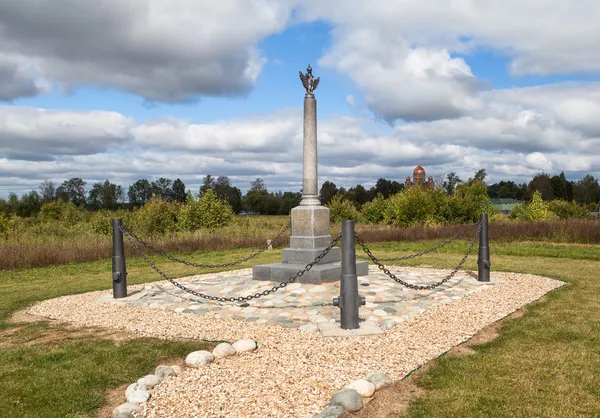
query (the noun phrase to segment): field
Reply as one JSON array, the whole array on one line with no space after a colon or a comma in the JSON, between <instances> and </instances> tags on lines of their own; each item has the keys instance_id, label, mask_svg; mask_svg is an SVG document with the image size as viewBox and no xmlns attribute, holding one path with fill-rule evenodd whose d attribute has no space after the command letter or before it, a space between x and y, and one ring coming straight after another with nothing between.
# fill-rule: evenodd
<instances>
[{"instance_id":1,"label":"field","mask_svg":"<svg viewBox=\"0 0 600 418\"><path fill-rule=\"evenodd\" d=\"M520 225L516 223L490 225L492 270L533 273L566 281L568 285L551 293L537 304L527 307L525 315L506 320L497 329L499 336L484 344L472 346L473 354L466 356L444 356L433 362L425 372L415 374L382 393L361 412L361 416L424 417L447 416L533 416L556 417L597 416L600 408L600 312L598 308L600 255L598 223L589 220L564 223ZM10 256L3 254L3 269L0 273L0 402L3 417L90 417L106 413L105 405L118 403L126 385L149 373L161 362L177 363L190 351L214 346L216 342L196 341L164 341L105 331L73 329L51 322L12 322L11 315L34 302L65 295L111 288L110 236L90 244L90 252L80 260L76 259L79 242L74 238L65 239L59 248L52 247L50 240L37 242L37 250L48 247L49 266L18 268L8 260L26 255L29 265L43 264L43 258L34 258L34 244L5 240L2 252L19 244L22 252L14 249ZM253 227L246 225L248 235L236 241L234 230L220 232L220 241L204 235L161 238L153 241L162 248L183 252L191 261L219 263L240 259L251 251L248 247L261 244L285 224L286 218L258 219L247 221L265 225ZM403 230L364 225L357 231L381 257L404 255L426 249L457 232L461 227ZM459 241L435 253L405 264L452 267L466 251L467 241ZM127 261L130 285L161 279L141 259L130 256ZM191 268L156 258L173 278L210 271ZM280 246L237 268L280 260ZM475 269L476 257L470 257L464 268ZM61 259L50 255L71 253Z\"/></svg>"},{"instance_id":2,"label":"field","mask_svg":"<svg viewBox=\"0 0 600 418\"><path fill-rule=\"evenodd\" d=\"M94 233L86 223L72 225L54 222L26 228L14 234L0 234L0 270L7 269L36 267L93 261L110 258L112 246L111 229L106 229L106 234ZM153 237L141 236L152 244L169 252L186 253L201 251L216 251L243 248L255 248L263 246L289 223L289 216L237 216L231 225L217 230L200 230L193 232L167 234ZM497 243L508 243L524 241L589 244L600 244L600 219L586 220L564 220L540 222L528 222L508 221L501 217L490 219L490 239ZM464 228L460 225L454 225L430 227L424 226L403 228L374 224L357 224L357 232L367 241L377 242L394 241L407 241L414 242L452 237ZM285 232L276 247L282 248L289 243L289 232ZM340 232L341 225L332 225L332 236ZM134 255L134 251L126 245L126 256Z\"/></svg>"}]
</instances>

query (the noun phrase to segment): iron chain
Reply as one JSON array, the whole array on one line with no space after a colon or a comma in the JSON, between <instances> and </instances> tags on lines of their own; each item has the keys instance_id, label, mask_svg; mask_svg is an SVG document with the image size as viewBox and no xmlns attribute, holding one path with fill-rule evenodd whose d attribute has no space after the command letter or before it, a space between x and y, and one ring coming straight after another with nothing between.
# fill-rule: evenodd
<instances>
[{"instance_id":1,"label":"iron chain","mask_svg":"<svg viewBox=\"0 0 600 418\"><path fill-rule=\"evenodd\" d=\"M329 246L325 248L323 252L318 256L302 270L298 271L295 275L288 279L269 289L256 293L253 295L233 297L219 297L201 293L187 287L170 278L152 262L134 242L125 228L121 228L126 238L132 246L154 270L165 279L180 289L195 296L208 300L222 302L244 302L274 293L292 283L309 271L324 258L339 241L341 238L341 233L333 240Z\"/></svg>"},{"instance_id":2,"label":"iron chain","mask_svg":"<svg viewBox=\"0 0 600 418\"><path fill-rule=\"evenodd\" d=\"M446 283L455 275L465 262L470 254L479 235L481 230L482 224L478 223L479 226L473 239L465 255L454 270L442 280L436 283L428 285L413 285L398 278L385 267L372 253L366 246L365 244L355 232L355 235L357 242L362 248L368 256L378 267L381 270L392 279L405 287L415 290L431 290Z\"/></svg>"},{"instance_id":3,"label":"iron chain","mask_svg":"<svg viewBox=\"0 0 600 418\"><path fill-rule=\"evenodd\" d=\"M133 232L128 229L124 226L120 227L124 233L128 234L138 242L156 253L173 261L181 263L191 267L204 268L218 268L234 266L245 262L261 254L268 249L268 245L263 248L240 260L219 264L199 264L180 259L154 247L139 237ZM271 246L291 227L288 223L271 241Z\"/></svg>"},{"instance_id":4,"label":"iron chain","mask_svg":"<svg viewBox=\"0 0 600 418\"><path fill-rule=\"evenodd\" d=\"M379 261L402 261L411 259L426 255L435 251L451 243L456 240L462 236L472 228L481 224L479 223L470 224L470 225L458 234L443 242L430 249L414 254L410 255L391 258L379 259ZM357 256L358 259L369 260L369 257Z\"/></svg>"}]
</instances>

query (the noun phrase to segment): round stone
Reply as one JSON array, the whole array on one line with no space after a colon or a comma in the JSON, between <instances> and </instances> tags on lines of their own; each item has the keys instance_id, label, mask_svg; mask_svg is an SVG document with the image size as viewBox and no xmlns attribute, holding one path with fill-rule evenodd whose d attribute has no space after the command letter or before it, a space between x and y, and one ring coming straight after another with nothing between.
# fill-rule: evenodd
<instances>
[{"instance_id":1,"label":"round stone","mask_svg":"<svg viewBox=\"0 0 600 418\"><path fill-rule=\"evenodd\" d=\"M143 386L149 389L153 388L156 384L158 384L161 380L158 376L154 375L148 375L138 380L138 382L137 382L139 386Z\"/></svg>"},{"instance_id":2,"label":"round stone","mask_svg":"<svg viewBox=\"0 0 600 418\"><path fill-rule=\"evenodd\" d=\"M391 378L386 374L382 372L378 372L376 373L370 374L365 380L369 381L370 382L375 386L375 390L378 390L391 386L393 382Z\"/></svg>"},{"instance_id":3,"label":"round stone","mask_svg":"<svg viewBox=\"0 0 600 418\"><path fill-rule=\"evenodd\" d=\"M133 413L141 410L141 406L137 404L133 403L123 403L114 409L112 414L113 418L118 418L133 417Z\"/></svg>"},{"instance_id":4,"label":"round stone","mask_svg":"<svg viewBox=\"0 0 600 418\"><path fill-rule=\"evenodd\" d=\"M353 389L357 391L361 396L366 397L372 397L375 391L375 387L374 384L368 381L363 379L358 379L360 380L356 380L346 387L349 389Z\"/></svg>"},{"instance_id":5,"label":"round stone","mask_svg":"<svg viewBox=\"0 0 600 418\"><path fill-rule=\"evenodd\" d=\"M196 351L191 353L187 356L185 361L188 366L196 368L212 363L214 360L213 354L208 351L204 350Z\"/></svg>"},{"instance_id":6,"label":"round stone","mask_svg":"<svg viewBox=\"0 0 600 418\"><path fill-rule=\"evenodd\" d=\"M338 405L334 405L336 406L330 406L325 409L314 418L340 418L342 417L344 412L344 408Z\"/></svg>"},{"instance_id":7,"label":"round stone","mask_svg":"<svg viewBox=\"0 0 600 418\"><path fill-rule=\"evenodd\" d=\"M155 371L155 375L159 377L162 380L170 376L177 376L177 374L173 367L166 365L158 365Z\"/></svg>"},{"instance_id":8,"label":"round stone","mask_svg":"<svg viewBox=\"0 0 600 418\"><path fill-rule=\"evenodd\" d=\"M178 365L173 365L171 366L176 375L179 375L181 372L181 367Z\"/></svg>"},{"instance_id":9,"label":"round stone","mask_svg":"<svg viewBox=\"0 0 600 418\"><path fill-rule=\"evenodd\" d=\"M150 393L144 389L140 389L137 383L134 383L127 388L126 393L126 399L128 403L133 403L137 404L146 402L150 397Z\"/></svg>"},{"instance_id":10,"label":"round stone","mask_svg":"<svg viewBox=\"0 0 600 418\"><path fill-rule=\"evenodd\" d=\"M360 410L363 406L363 402L362 397L356 390L352 389L344 389L334 394L331 399L330 404L332 406L340 405L345 411L354 412Z\"/></svg>"},{"instance_id":11,"label":"round stone","mask_svg":"<svg viewBox=\"0 0 600 418\"><path fill-rule=\"evenodd\" d=\"M212 353L215 358L223 358L235 355L237 352L235 348L230 344L225 342L219 344L213 349Z\"/></svg>"},{"instance_id":12,"label":"round stone","mask_svg":"<svg viewBox=\"0 0 600 418\"><path fill-rule=\"evenodd\" d=\"M244 339L236 341L233 345L233 347L238 353L245 352L253 351L257 349L258 345L254 340L250 339Z\"/></svg>"}]
</instances>

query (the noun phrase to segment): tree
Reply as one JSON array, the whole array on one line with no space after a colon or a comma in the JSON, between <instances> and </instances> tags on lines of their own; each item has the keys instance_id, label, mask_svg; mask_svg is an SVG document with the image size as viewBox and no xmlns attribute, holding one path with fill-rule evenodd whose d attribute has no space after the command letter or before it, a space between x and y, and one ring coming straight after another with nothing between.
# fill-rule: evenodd
<instances>
[{"instance_id":1,"label":"tree","mask_svg":"<svg viewBox=\"0 0 600 418\"><path fill-rule=\"evenodd\" d=\"M484 169L479 169L475 174L473 181L477 181L482 183L485 184L485 179L487 176L486 170Z\"/></svg>"},{"instance_id":2,"label":"tree","mask_svg":"<svg viewBox=\"0 0 600 418\"><path fill-rule=\"evenodd\" d=\"M187 200L187 197L185 185L178 177L174 182L172 188L174 201L178 202L183 203Z\"/></svg>"},{"instance_id":3,"label":"tree","mask_svg":"<svg viewBox=\"0 0 600 418\"><path fill-rule=\"evenodd\" d=\"M597 203L600 199L600 188L597 180L593 176L588 174L576 183L573 189L575 199L578 203L582 204Z\"/></svg>"},{"instance_id":4,"label":"tree","mask_svg":"<svg viewBox=\"0 0 600 418\"><path fill-rule=\"evenodd\" d=\"M217 179L213 189L216 194L223 199L227 201L234 211L234 213L238 213L243 209L242 201L242 197L241 190L231 185L228 176L221 176L217 178Z\"/></svg>"},{"instance_id":5,"label":"tree","mask_svg":"<svg viewBox=\"0 0 600 418\"><path fill-rule=\"evenodd\" d=\"M445 183L444 176L443 174L440 174L433 176L434 188L444 190L445 188Z\"/></svg>"},{"instance_id":6,"label":"tree","mask_svg":"<svg viewBox=\"0 0 600 418\"><path fill-rule=\"evenodd\" d=\"M86 195L85 186L87 183L80 178L72 178L62 183L57 189L56 192L56 198L64 201L65 202L71 201L77 206L81 206L85 204L86 199Z\"/></svg>"},{"instance_id":7,"label":"tree","mask_svg":"<svg viewBox=\"0 0 600 418\"><path fill-rule=\"evenodd\" d=\"M260 178L256 178L256 180L252 182L251 181L251 186L250 190L255 191L265 191L267 190L265 184L264 185L264 180Z\"/></svg>"},{"instance_id":8,"label":"tree","mask_svg":"<svg viewBox=\"0 0 600 418\"><path fill-rule=\"evenodd\" d=\"M157 180L151 183L152 193L153 196L156 196L167 202L172 201L173 197L172 180L162 177Z\"/></svg>"},{"instance_id":9,"label":"tree","mask_svg":"<svg viewBox=\"0 0 600 418\"><path fill-rule=\"evenodd\" d=\"M284 192L280 199L280 203L279 214L284 215L289 215L293 208L299 205L302 197L302 193Z\"/></svg>"},{"instance_id":10,"label":"tree","mask_svg":"<svg viewBox=\"0 0 600 418\"><path fill-rule=\"evenodd\" d=\"M21 217L29 217L34 216L38 214L42 205L42 200L40 196L37 192L33 190L27 194L23 195L16 209L16 214Z\"/></svg>"},{"instance_id":11,"label":"tree","mask_svg":"<svg viewBox=\"0 0 600 418\"><path fill-rule=\"evenodd\" d=\"M566 199L567 195L567 181L563 171L560 175L556 175L551 178L551 182L553 193L554 199Z\"/></svg>"},{"instance_id":12,"label":"tree","mask_svg":"<svg viewBox=\"0 0 600 418\"><path fill-rule=\"evenodd\" d=\"M574 182L570 181L567 181L566 186L566 200L569 201L573 201L574 199Z\"/></svg>"},{"instance_id":13,"label":"tree","mask_svg":"<svg viewBox=\"0 0 600 418\"><path fill-rule=\"evenodd\" d=\"M205 176L203 180L203 184L200 188L199 194L201 195L208 190L214 190L215 186L215 180L213 176L209 174Z\"/></svg>"},{"instance_id":14,"label":"tree","mask_svg":"<svg viewBox=\"0 0 600 418\"><path fill-rule=\"evenodd\" d=\"M339 193L339 190L335 184L327 179L323 184L320 190L319 195L320 200L323 205L327 205L332 199L335 195Z\"/></svg>"},{"instance_id":15,"label":"tree","mask_svg":"<svg viewBox=\"0 0 600 418\"><path fill-rule=\"evenodd\" d=\"M383 178L379 178L376 183L374 187L369 190L369 200L373 200L376 196L380 194L386 199L391 196L398 193L404 189L404 184L398 182Z\"/></svg>"},{"instance_id":16,"label":"tree","mask_svg":"<svg viewBox=\"0 0 600 418\"><path fill-rule=\"evenodd\" d=\"M267 201L269 198L269 194L264 184L264 182L261 178L257 178L255 181L251 182L251 186L245 197L243 206L247 210L258 213L265 214L266 209L268 205Z\"/></svg>"},{"instance_id":17,"label":"tree","mask_svg":"<svg viewBox=\"0 0 600 418\"><path fill-rule=\"evenodd\" d=\"M99 208L111 210L115 210L118 208L118 204L123 201L124 193L122 188L120 185L112 184L108 179L103 183L99 182L94 184L92 189L89 193L89 198L90 204L94 206L94 208Z\"/></svg>"},{"instance_id":18,"label":"tree","mask_svg":"<svg viewBox=\"0 0 600 418\"><path fill-rule=\"evenodd\" d=\"M400 192L404 189L404 183L400 183L396 181L392 181L391 193L392 195L396 194Z\"/></svg>"},{"instance_id":19,"label":"tree","mask_svg":"<svg viewBox=\"0 0 600 418\"><path fill-rule=\"evenodd\" d=\"M454 172L452 172L447 175L447 182L446 180L443 184L444 191L450 196L451 196L453 195L457 185L461 183L462 183L462 181L458 175Z\"/></svg>"},{"instance_id":20,"label":"tree","mask_svg":"<svg viewBox=\"0 0 600 418\"><path fill-rule=\"evenodd\" d=\"M50 202L55 201L56 197L56 189L54 183L50 181L45 180L39 187L40 192L41 196L42 202L46 203Z\"/></svg>"},{"instance_id":21,"label":"tree","mask_svg":"<svg viewBox=\"0 0 600 418\"><path fill-rule=\"evenodd\" d=\"M552 184L551 180L548 174L542 173L535 176L531 181L528 186L528 197L532 198L535 191L540 191L543 200L546 201L553 200L554 196Z\"/></svg>"},{"instance_id":22,"label":"tree","mask_svg":"<svg viewBox=\"0 0 600 418\"><path fill-rule=\"evenodd\" d=\"M358 184L354 188L350 188L346 194L345 193L345 198L353 203L357 207L362 207L365 203L369 201L369 193L362 185Z\"/></svg>"},{"instance_id":23,"label":"tree","mask_svg":"<svg viewBox=\"0 0 600 418\"><path fill-rule=\"evenodd\" d=\"M501 181L487 187L488 194L490 198L510 198L518 200L522 199L520 187L512 181ZM527 186L524 187L527 189Z\"/></svg>"},{"instance_id":24,"label":"tree","mask_svg":"<svg viewBox=\"0 0 600 418\"><path fill-rule=\"evenodd\" d=\"M128 194L129 203L133 206L142 206L150 200L152 196L152 187L147 179L138 179L134 184L129 187Z\"/></svg>"}]
</instances>

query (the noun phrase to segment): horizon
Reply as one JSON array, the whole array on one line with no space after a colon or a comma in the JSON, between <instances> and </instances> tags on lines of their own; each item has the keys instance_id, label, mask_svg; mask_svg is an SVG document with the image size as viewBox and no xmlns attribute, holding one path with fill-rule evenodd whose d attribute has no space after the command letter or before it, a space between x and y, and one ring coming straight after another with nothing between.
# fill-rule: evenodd
<instances>
[{"instance_id":1,"label":"horizon","mask_svg":"<svg viewBox=\"0 0 600 418\"><path fill-rule=\"evenodd\" d=\"M6 198L12 191L21 197L47 180L59 184L78 176L90 185L107 179L125 189L139 179L180 178L189 190L198 191L205 175L225 176L245 194L254 179L262 178L269 191L298 192L302 186L302 111L304 92L298 73L310 64L320 83L315 92L318 116L319 188L328 180L345 189L360 184L370 189L380 177L402 183L419 162L432 177L455 172L463 181L485 168L489 185L503 180L527 184L537 173L564 174L569 181L576 181L589 174L600 178L600 60L595 52L600 36L600 5L593 2L566 6L558 2L526 1L502 6L407 2L395 8L382 1L317 2L313 0L280 2L231 0L204 4L187 0L112 0L83 7L74 0L56 3L45 0L34 8L25 2L0 3L0 198Z\"/></svg>"}]
</instances>

